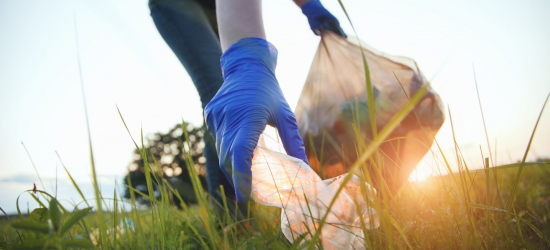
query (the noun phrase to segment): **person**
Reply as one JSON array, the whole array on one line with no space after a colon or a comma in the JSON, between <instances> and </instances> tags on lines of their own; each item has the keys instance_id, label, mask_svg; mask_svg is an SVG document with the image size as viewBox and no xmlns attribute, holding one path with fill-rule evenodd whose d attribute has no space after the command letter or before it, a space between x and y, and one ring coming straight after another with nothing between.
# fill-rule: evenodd
<instances>
[{"instance_id":1,"label":"person","mask_svg":"<svg viewBox=\"0 0 550 250\"><path fill-rule=\"evenodd\" d=\"M230 200L236 199L239 204L247 203L250 194L251 176L250 170L252 155L260 134L268 123L278 128L284 146L288 154L308 162L304 150L303 142L299 135L295 117L285 99L275 76L277 50L266 39L261 12L261 0L170 0L150 0L149 4L152 18L160 34L178 58L189 74L196 88L201 100L206 125L204 154L206 158L205 166L209 193L218 204L222 204L220 185L224 188L225 194ZM345 37L337 19L317 0L294 0L306 17L313 32L318 35L323 32L330 31Z\"/></svg>"}]
</instances>

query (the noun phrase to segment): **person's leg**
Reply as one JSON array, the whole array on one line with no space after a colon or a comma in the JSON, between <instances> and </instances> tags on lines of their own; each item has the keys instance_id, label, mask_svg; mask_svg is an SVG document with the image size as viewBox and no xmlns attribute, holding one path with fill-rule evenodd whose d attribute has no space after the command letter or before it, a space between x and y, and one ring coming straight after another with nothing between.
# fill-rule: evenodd
<instances>
[{"instance_id":1,"label":"person's leg","mask_svg":"<svg viewBox=\"0 0 550 250\"><path fill-rule=\"evenodd\" d=\"M213 22L214 12L204 8L194 0L151 0L149 4L154 22L162 37L174 52L189 74L195 85L204 108L216 93L223 83L223 79L220 64L220 59L222 52ZM223 185L227 196L234 197L234 190L220 168L214 142L209 132L205 131L204 136L205 145L204 152L209 194L220 204L222 200L219 194L219 186Z\"/></svg>"},{"instance_id":2,"label":"person's leg","mask_svg":"<svg viewBox=\"0 0 550 250\"><path fill-rule=\"evenodd\" d=\"M220 58L222 53L219 40L215 31L210 23L208 11L194 0L152 0L149 4L153 20L159 32L168 45L174 52L189 74L199 94L203 109L212 98L223 83L223 79L220 64Z\"/></svg>"}]
</instances>

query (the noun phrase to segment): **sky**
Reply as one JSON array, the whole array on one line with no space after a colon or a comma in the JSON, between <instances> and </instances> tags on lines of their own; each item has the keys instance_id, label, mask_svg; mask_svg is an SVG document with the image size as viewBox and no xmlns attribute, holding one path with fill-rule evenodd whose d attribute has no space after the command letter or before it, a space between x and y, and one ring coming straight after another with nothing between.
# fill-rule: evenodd
<instances>
[{"instance_id":1,"label":"sky","mask_svg":"<svg viewBox=\"0 0 550 250\"><path fill-rule=\"evenodd\" d=\"M199 98L186 71L160 36L153 23L145 0L88 1L68 0L1 0L0 5L0 143L0 206L9 213L16 212L16 198L35 183L37 187L58 195L59 200L67 204L77 204L81 201L63 168L62 163L80 185L87 199L93 197L90 175L89 148L77 57L76 38L78 42L96 169L104 192L112 193L116 183L120 184L132 157L134 146L117 112L118 107L134 138L139 138L141 128L145 135L167 131L183 119L197 126L202 125L202 113ZM550 88L550 2L541 0L511 1L475 0L445 1L425 0L407 1L343 0L359 38L375 48L386 53L410 57L415 60L447 107L451 110L457 142L469 166L476 168L482 167L480 145L485 156L489 155L473 74L474 67L495 164L512 163L522 158L537 119ZM302 12L289 0L263 0L263 10L267 39L277 47L279 55L276 73L280 84L290 106L295 108L320 39L313 35ZM546 111L542 117L527 160L532 161L540 157L550 157L550 111ZM436 137L447 157L453 155L453 139L447 111L447 119ZM323 4L337 17L348 34L353 35L353 30L337 0L322 0ZM436 165L433 157L427 155L412 175L421 180L430 175ZM22 194L19 204L22 209L37 207L28 194ZM33 162L41 179L37 178Z\"/></svg>"}]
</instances>

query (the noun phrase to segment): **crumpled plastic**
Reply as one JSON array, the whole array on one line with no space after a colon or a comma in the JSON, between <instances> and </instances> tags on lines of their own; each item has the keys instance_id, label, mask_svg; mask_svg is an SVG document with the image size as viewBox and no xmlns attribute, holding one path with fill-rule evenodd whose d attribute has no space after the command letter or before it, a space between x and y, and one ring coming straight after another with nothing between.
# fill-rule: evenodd
<instances>
[{"instance_id":1,"label":"crumpled plastic","mask_svg":"<svg viewBox=\"0 0 550 250\"><path fill-rule=\"evenodd\" d=\"M346 39L330 32L324 32L295 111L300 134L304 140L310 163L314 170L321 171L327 177L334 177L347 172L349 165L357 159L356 128L367 145L373 137L369 111L363 54L368 64L374 97L375 123L378 131L382 130L388 123L408 102L411 97L422 87L428 83L426 77L422 74L415 61L409 58L384 54L351 36ZM429 86L427 93L414 109L393 131L386 142L379 147L383 160L385 184L394 190L400 187L430 148L433 143L433 136L441 127L445 118L443 104L437 93ZM324 152L321 167L313 155L322 151ZM374 187L380 187L380 180L373 179ZM343 155L350 161L345 163ZM339 145L338 149L333 145ZM358 126L354 129L353 124Z\"/></svg>"},{"instance_id":2,"label":"crumpled plastic","mask_svg":"<svg viewBox=\"0 0 550 250\"><path fill-rule=\"evenodd\" d=\"M310 166L299 159L287 155L277 136L273 137L264 132L261 136L255 149L251 167L252 177L251 198L257 203L264 205L282 208L281 217L281 228L285 237L291 242L302 236L306 240L310 240L317 231L320 221L327 213L327 209L347 174L341 175L330 179L322 180ZM320 238L323 249L365 249L363 224L367 230L379 227L379 220L377 212L365 201L364 196L372 202L376 191L366 183L363 187L366 194L361 192L361 181L355 174L337 197L324 225L321 230Z\"/></svg>"}]
</instances>

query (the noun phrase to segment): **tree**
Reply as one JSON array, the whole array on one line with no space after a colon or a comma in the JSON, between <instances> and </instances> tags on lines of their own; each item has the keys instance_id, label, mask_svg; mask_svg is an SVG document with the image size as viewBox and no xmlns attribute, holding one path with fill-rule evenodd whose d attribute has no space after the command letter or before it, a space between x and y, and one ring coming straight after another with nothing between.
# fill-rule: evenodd
<instances>
[{"instance_id":1,"label":"tree","mask_svg":"<svg viewBox=\"0 0 550 250\"><path fill-rule=\"evenodd\" d=\"M190 149L187 143L181 124L178 124L166 133L156 133L147 137L147 144L146 148L147 158L152 169L152 174L163 177L175 188L186 203L196 203L196 199L195 195L189 174L189 167L184 158L184 152L188 153L191 157L193 161L203 188L206 189L206 170L204 164L206 160L203 154L205 144L204 141L204 130L187 125ZM144 161L138 150L134 150L134 161L128 165L128 173L124 181L127 186L129 178L131 186L137 190L146 194L148 193L146 181ZM159 183L152 177L156 198L160 197ZM148 200L136 192L136 200L142 204L149 204ZM124 197L130 199L130 191L126 186ZM156 159L160 172L158 170L153 159ZM174 194L171 200L178 201ZM179 201L175 203L179 205Z\"/></svg>"}]
</instances>

